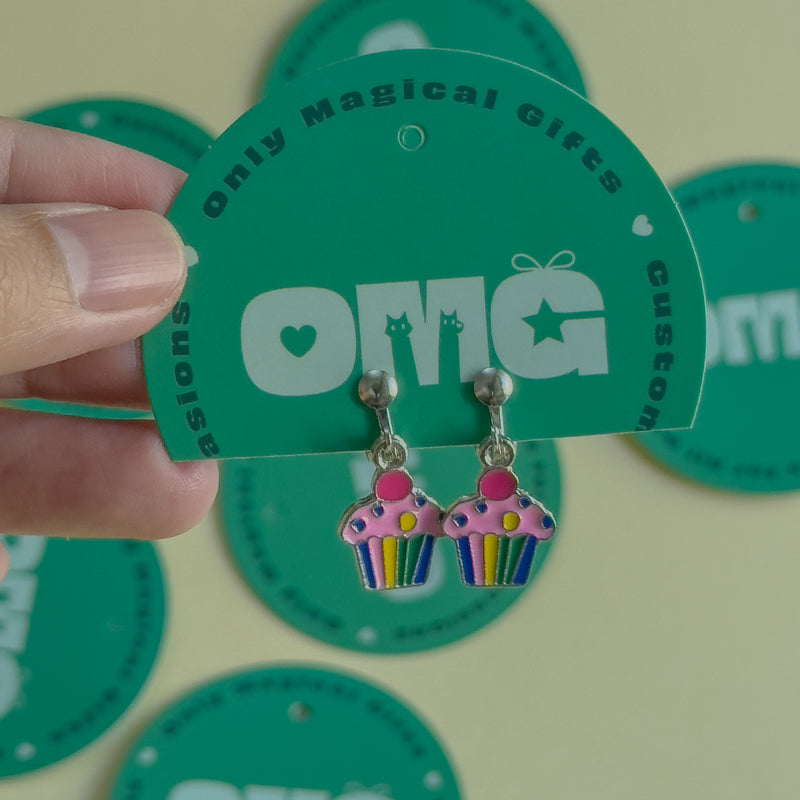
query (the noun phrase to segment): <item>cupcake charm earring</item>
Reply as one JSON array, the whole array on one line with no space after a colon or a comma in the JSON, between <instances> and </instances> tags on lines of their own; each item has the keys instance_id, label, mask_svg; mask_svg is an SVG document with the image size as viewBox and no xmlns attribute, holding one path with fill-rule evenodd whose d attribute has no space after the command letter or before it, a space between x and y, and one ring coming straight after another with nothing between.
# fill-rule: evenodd
<instances>
[{"instance_id":1,"label":"cupcake charm earring","mask_svg":"<svg viewBox=\"0 0 800 800\"><path fill-rule=\"evenodd\" d=\"M375 370L366 373L358 383L359 400L376 411L380 432L368 455L375 466L371 494L353 504L344 512L338 527L340 537L354 549L358 571L363 585L367 590L382 590L421 585L427 579L434 542L442 533L441 525L442 509L434 500L413 485L412 477L404 467L408 452L407 444L394 433L388 407L397 395L397 383L394 377L383 371Z\"/></svg>"},{"instance_id":2,"label":"cupcake charm earring","mask_svg":"<svg viewBox=\"0 0 800 800\"><path fill-rule=\"evenodd\" d=\"M519 487L517 477L511 468L516 455L516 445L504 432L503 406L513 392L513 382L507 373L500 369L488 368L480 372L474 382L475 395L489 410L491 421L491 434L478 445L477 454L483 468L479 475L476 493L459 498L446 511L442 531L455 542L462 582L469 586L524 586L529 578L537 542L551 538L555 530L555 518L543 505Z\"/></svg>"}]
</instances>

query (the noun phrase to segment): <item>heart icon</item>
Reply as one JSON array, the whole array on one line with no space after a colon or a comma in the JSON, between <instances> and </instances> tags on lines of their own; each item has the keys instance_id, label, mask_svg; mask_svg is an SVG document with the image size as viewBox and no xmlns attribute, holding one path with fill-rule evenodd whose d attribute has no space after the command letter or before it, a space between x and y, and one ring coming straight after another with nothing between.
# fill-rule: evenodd
<instances>
[{"instance_id":1,"label":"heart icon","mask_svg":"<svg viewBox=\"0 0 800 800\"><path fill-rule=\"evenodd\" d=\"M280 339L282 344L287 351L298 358L305 356L315 344L317 333L314 327L310 325L304 325L299 328L292 326L287 326L282 329L280 335Z\"/></svg>"},{"instance_id":2,"label":"heart icon","mask_svg":"<svg viewBox=\"0 0 800 800\"><path fill-rule=\"evenodd\" d=\"M643 214L639 214L633 221L632 232L636 235L642 237L647 237L651 235L654 229L652 224L649 221L647 216Z\"/></svg>"}]
</instances>

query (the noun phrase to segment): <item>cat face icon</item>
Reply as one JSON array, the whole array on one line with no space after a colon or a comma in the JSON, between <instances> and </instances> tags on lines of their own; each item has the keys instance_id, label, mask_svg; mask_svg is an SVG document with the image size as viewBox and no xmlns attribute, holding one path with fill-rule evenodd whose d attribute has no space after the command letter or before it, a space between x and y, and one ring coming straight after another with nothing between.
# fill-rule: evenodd
<instances>
[{"instance_id":1,"label":"cat face icon","mask_svg":"<svg viewBox=\"0 0 800 800\"><path fill-rule=\"evenodd\" d=\"M406 311L400 317L394 318L387 314L386 319L387 320L385 334L391 338L398 338L407 337L413 331L413 327L408 320Z\"/></svg>"},{"instance_id":2,"label":"cat face icon","mask_svg":"<svg viewBox=\"0 0 800 800\"><path fill-rule=\"evenodd\" d=\"M460 334L464 327L464 323L457 318L457 310L450 314L446 314L444 311L440 311L440 329L446 331L448 330L456 334Z\"/></svg>"}]
</instances>

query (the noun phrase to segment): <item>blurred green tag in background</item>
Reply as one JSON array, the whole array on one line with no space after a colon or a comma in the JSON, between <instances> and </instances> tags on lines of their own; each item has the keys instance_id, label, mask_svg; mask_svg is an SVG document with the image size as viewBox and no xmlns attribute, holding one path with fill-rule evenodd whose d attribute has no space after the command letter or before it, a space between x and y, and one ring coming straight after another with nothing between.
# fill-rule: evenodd
<instances>
[{"instance_id":1,"label":"blurred green tag in background","mask_svg":"<svg viewBox=\"0 0 800 800\"><path fill-rule=\"evenodd\" d=\"M585 94L584 83L573 55L561 35L544 16L525 0L504 0L500 3L488 3L482 0L368 0L362 3L351 0L326 0L313 8L297 25L280 45L279 50L269 68L262 94L313 70L354 56L392 50L439 48L468 51L500 57L540 71L581 94Z\"/></svg>"},{"instance_id":2,"label":"blurred green tag in background","mask_svg":"<svg viewBox=\"0 0 800 800\"><path fill-rule=\"evenodd\" d=\"M86 98L64 104L45 107L29 113L24 117L27 121L86 134L137 150L166 162L186 172L190 172L214 140L205 130L175 112L152 105L119 98Z\"/></svg>"},{"instance_id":3,"label":"blurred green tag in background","mask_svg":"<svg viewBox=\"0 0 800 800\"><path fill-rule=\"evenodd\" d=\"M111 795L112 800L285 800L402 800L457 800L460 796L455 776L442 748L424 724L403 704L380 689L349 676L321 669L286 665L236 673L187 694L152 723L132 749L118 777Z\"/></svg>"},{"instance_id":4,"label":"blurred green tag in background","mask_svg":"<svg viewBox=\"0 0 800 800\"><path fill-rule=\"evenodd\" d=\"M713 171L682 184L674 191L698 251L708 299L708 346L706 379L694 429L638 437L638 442L661 461L688 478L716 487L738 491L764 492L800 489L800 424L796 415L800 393L800 242L800 167L775 164L750 164Z\"/></svg>"},{"instance_id":5,"label":"blurred green tag in background","mask_svg":"<svg viewBox=\"0 0 800 800\"><path fill-rule=\"evenodd\" d=\"M164 585L154 547L149 542L66 540L29 536L0 536L10 558L10 571L0 584L0 776L9 776L43 767L74 753L96 739L122 715L135 698L150 673L160 645L165 615Z\"/></svg>"}]
</instances>

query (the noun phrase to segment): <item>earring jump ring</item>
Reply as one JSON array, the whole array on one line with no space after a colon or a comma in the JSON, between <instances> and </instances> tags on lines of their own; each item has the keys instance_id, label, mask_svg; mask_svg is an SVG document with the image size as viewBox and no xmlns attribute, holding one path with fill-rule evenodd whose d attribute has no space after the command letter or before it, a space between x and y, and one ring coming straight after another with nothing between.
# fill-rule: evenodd
<instances>
[{"instance_id":1,"label":"earring jump ring","mask_svg":"<svg viewBox=\"0 0 800 800\"><path fill-rule=\"evenodd\" d=\"M479 444L476 449L478 458L484 467L510 467L513 463L516 457L517 450L516 445L513 440L506 436L501 436L496 441L494 436L490 435Z\"/></svg>"},{"instance_id":2,"label":"earring jump ring","mask_svg":"<svg viewBox=\"0 0 800 800\"><path fill-rule=\"evenodd\" d=\"M404 440L395 434L387 437L383 436L377 439L370 450L369 458L376 466L382 470L398 469L403 467L406 462L408 454L408 448Z\"/></svg>"}]
</instances>

